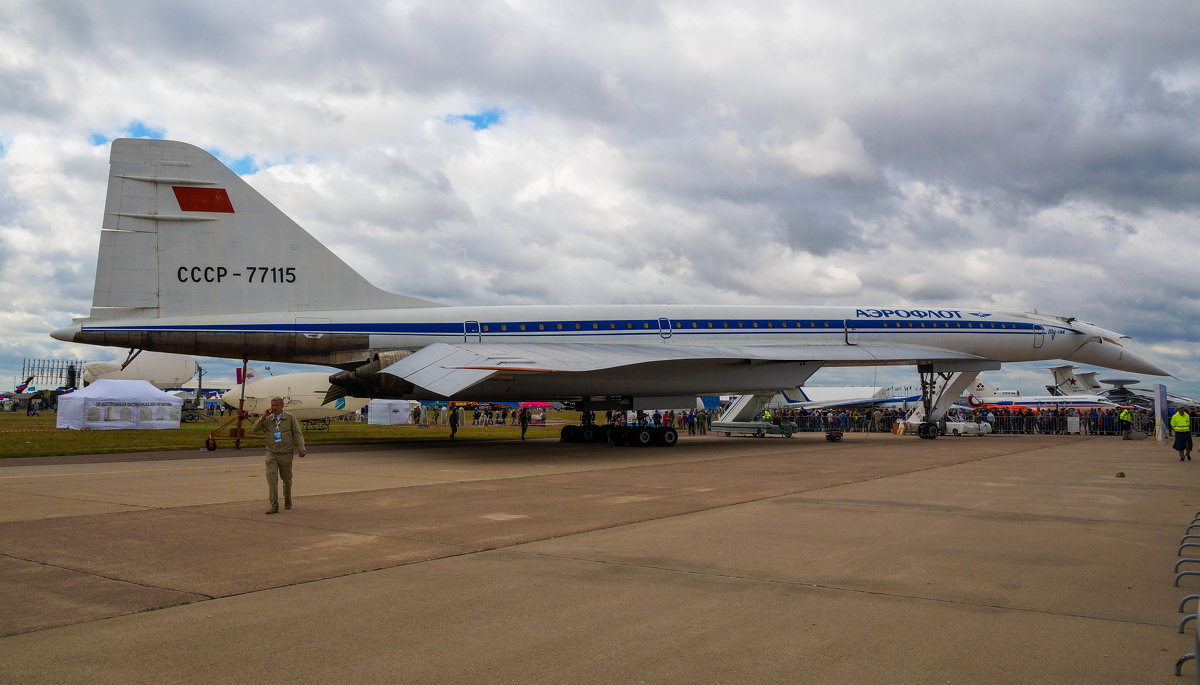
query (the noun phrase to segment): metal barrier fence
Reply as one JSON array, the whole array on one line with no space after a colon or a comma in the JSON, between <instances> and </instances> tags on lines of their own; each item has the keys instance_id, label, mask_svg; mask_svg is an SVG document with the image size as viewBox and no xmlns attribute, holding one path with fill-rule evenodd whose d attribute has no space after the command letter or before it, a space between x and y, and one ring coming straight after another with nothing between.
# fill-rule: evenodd
<instances>
[{"instance_id":1,"label":"metal barrier fence","mask_svg":"<svg viewBox=\"0 0 1200 685\"><path fill-rule=\"evenodd\" d=\"M1073 417L1051 415L1040 413L1025 415L998 415L992 423L992 433L1015 434L1068 434L1068 419ZM1114 415L1099 415L1095 417L1087 416L1078 417L1081 434L1117 436L1123 434L1123 427L1118 417ZM1154 419L1150 416L1141 416L1132 418L1131 428L1152 434L1154 428ZM1193 433L1200 424L1194 420Z\"/></svg>"},{"instance_id":2,"label":"metal barrier fence","mask_svg":"<svg viewBox=\"0 0 1200 685\"><path fill-rule=\"evenodd\" d=\"M785 416L781 419L797 423L797 432L822 432L833 430L848 432L891 432L895 422L903 419L898 416L884 415L874 427L872 417L862 416L858 417L836 414L829 416L821 415ZM1068 417L1039 413L1026 415L1000 415L991 422L993 433L1014 434L1067 434ZM1087 435L1101 435L1118 436L1123 434L1123 427L1117 415L1102 414L1092 417L1087 415L1079 417L1080 433ZM1134 416L1131 422L1131 428L1150 434L1154 432L1154 416ZM1191 434L1200 434L1200 417L1193 417ZM978 421L986 420L979 416Z\"/></svg>"},{"instance_id":3,"label":"metal barrier fence","mask_svg":"<svg viewBox=\"0 0 1200 685\"><path fill-rule=\"evenodd\" d=\"M880 417L877 426L871 417L835 415L827 417L823 415L805 415L803 416L790 417L784 416L783 420L792 421L798 425L797 432L823 432L831 430L847 432L891 432L893 424L899 418L892 416L886 416Z\"/></svg>"}]
</instances>

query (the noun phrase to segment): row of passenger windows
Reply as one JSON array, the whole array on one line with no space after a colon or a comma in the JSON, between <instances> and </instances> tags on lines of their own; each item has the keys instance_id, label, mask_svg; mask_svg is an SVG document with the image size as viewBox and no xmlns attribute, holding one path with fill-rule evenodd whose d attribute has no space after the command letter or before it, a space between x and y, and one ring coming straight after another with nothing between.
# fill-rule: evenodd
<instances>
[{"instance_id":1,"label":"row of passenger windows","mask_svg":"<svg viewBox=\"0 0 1200 685\"><path fill-rule=\"evenodd\" d=\"M629 321L611 322L570 322L482 324L482 332L534 331L589 330L631 330L639 328L645 330L659 330L660 324L656 321ZM678 320L671 322L671 330L693 329L766 328L831 328L831 321L744 321ZM861 328L940 328L1017 329L1019 324L972 322L927 322L923 321L881 322L870 321L851 324ZM835 328L842 329L842 320L832 321Z\"/></svg>"}]
</instances>

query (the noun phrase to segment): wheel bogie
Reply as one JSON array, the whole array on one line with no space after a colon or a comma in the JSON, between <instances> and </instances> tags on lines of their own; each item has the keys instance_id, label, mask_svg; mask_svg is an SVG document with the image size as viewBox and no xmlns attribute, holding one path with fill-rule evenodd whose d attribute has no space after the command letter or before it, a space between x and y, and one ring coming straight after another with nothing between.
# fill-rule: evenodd
<instances>
[{"instance_id":1,"label":"wheel bogie","mask_svg":"<svg viewBox=\"0 0 1200 685\"><path fill-rule=\"evenodd\" d=\"M565 425L560 432L561 442L586 443L603 442L614 445L651 446L675 446L678 442L678 433L675 428L666 426L620 426L610 424L606 425Z\"/></svg>"},{"instance_id":2,"label":"wheel bogie","mask_svg":"<svg viewBox=\"0 0 1200 685\"><path fill-rule=\"evenodd\" d=\"M629 438L629 428L624 426L612 426L608 428L606 441L615 446L619 446L628 444Z\"/></svg>"},{"instance_id":3,"label":"wheel bogie","mask_svg":"<svg viewBox=\"0 0 1200 685\"><path fill-rule=\"evenodd\" d=\"M917 426L917 434L920 439L936 439L940 432L937 424L929 422L923 422Z\"/></svg>"},{"instance_id":4,"label":"wheel bogie","mask_svg":"<svg viewBox=\"0 0 1200 685\"><path fill-rule=\"evenodd\" d=\"M634 446L647 447L654 443L654 433L652 429L648 427L638 427L634 429L631 442Z\"/></svg>"},{"instance_id":5,"label":"wheel bogie","mask_svg":"<svg viewBox=\"0 0 1200 685\"><path fill-rule=\"evenodd\" d=\"M678 433L673 427L664 427L656 430L654 438L655 444L668 447L675 446L678 441Z\"/></svg>"}]
</instances>

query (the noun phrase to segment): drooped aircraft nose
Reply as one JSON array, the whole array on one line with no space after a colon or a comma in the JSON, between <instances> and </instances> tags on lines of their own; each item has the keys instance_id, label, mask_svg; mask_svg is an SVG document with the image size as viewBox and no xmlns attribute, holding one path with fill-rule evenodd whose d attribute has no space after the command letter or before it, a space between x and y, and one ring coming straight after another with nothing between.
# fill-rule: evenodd
<instances>
[{"instance_id":1,"label":"drooped aircraft nose","mask_svg":"<svg viewBox=\"0 0 1200 685\"><path fill-rule=\"evenodd\" d=\"M1167 376L1172 375L1149 361L1137 355L1118 343L1093 339L1081 346L1077 351L1066 358L1067 360L1077 362L1140 374L1160 376Z\"/></svg>"}]
</instances>

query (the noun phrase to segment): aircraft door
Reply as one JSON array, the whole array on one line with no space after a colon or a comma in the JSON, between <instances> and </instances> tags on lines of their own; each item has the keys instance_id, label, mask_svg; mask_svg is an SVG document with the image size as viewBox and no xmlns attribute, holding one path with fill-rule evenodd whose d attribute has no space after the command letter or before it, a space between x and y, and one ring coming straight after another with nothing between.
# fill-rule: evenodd
<instances>
[{"instance_id":1,"label":"aircraft door","mask_svg":"<svg viewBox=\"0 0 1200 685\"><path fill-rule=\"evenodd\" d=\"M669 319L664 317L658 318L660 336L664 339L668 339L672 336L671 323Z\"/></svg>"},{"instance_id":2,"label":"aircraft door","mask_svg":"<svg viewBox=\"0 0 1200 685\"><path fill-rule=\"evenodd\" d=\"M1033 345L1034 349L1043 347L1045 335L1045 328L1041 325L1034 325L1034 332Z\"/></svg>"},{"instance_id":3,"label":"aircraft door","mask_svg":"<svg viewBox=\"0 0 1200 685\"><path fill-rule=\"evenodd\" d=\"M854 345L858 344L859 338L859 334L858 329L853 320L844 320L845 336L845 342L850 345Z\"/></svg>"},{"instance_id":4,"label":"aircraft door","mask_svg":"<svg viewBox=\"0 0 1200 685\"><path fill-rule=\"evenodd\" d=\"M478 321L466 321L464 324L464 343L477 343L481 342L481 336L480 325Z\"/></svg>"}]
</instances>

